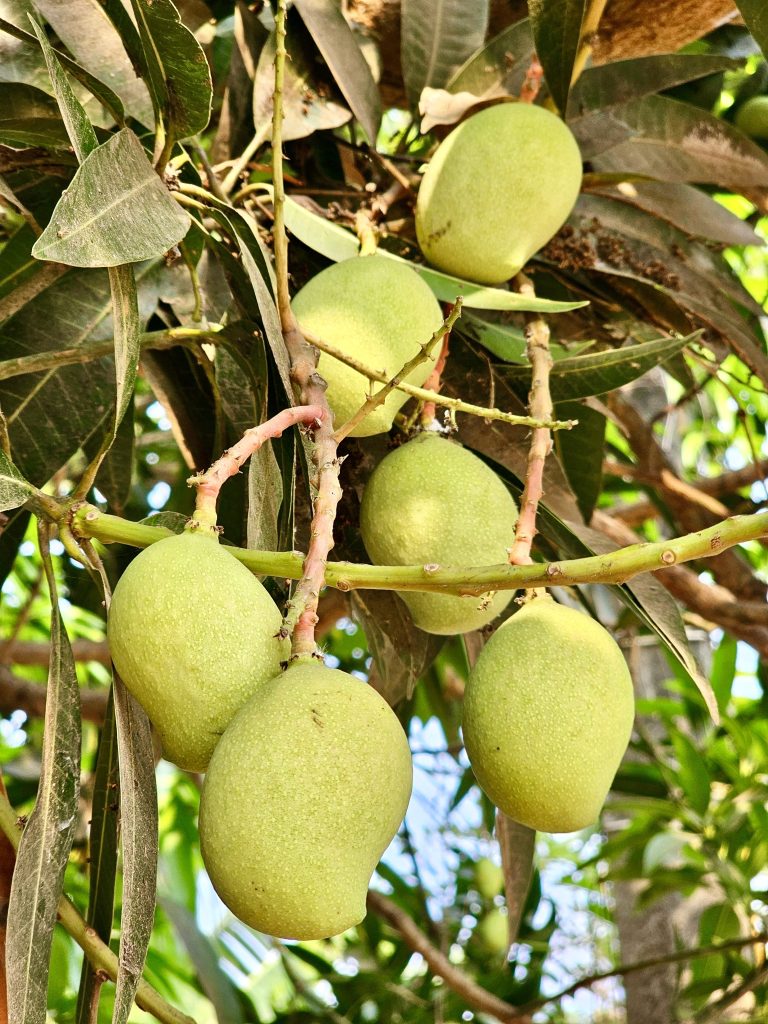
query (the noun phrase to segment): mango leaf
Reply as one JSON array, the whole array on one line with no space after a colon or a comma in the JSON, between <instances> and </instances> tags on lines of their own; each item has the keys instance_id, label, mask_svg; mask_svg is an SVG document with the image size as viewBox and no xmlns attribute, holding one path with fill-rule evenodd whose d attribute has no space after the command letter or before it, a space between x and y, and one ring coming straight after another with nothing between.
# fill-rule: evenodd
<instances>
[{"instance_id":1,"label":"mango leaf","mask_svg":"<svg viewBox=\"0 0 768 1024\"><path fill-rule=\"evenodd\" d=\"M89 838L89 900L86 921L103 941L109 945L113 921L115 886L117 871L119 804L119 770L113 692L109 691L104 724L101 730L94 780ZM97 1000L102 983L88 960L84 958L76 1011L76 1024L90 1024L94 1018L93 1005Z\"/></svg>"},{"instance_id":2,"label":"mango leaf","mask_svg":"<svg viewBox=\"0 0 768 1024\"><path fill-rule=\"evenodd\" d=\"M212 1003L220 1024L245 1024L245 1016L235 987L220 966L217 952L208 938L198 929L194 916L181 904L167 896L161 896L159 900L160 906L171 922L173 927L186 950L194 966L201 987Z\"/></svg>"},{"instance_id":3,"label":"mango leaf","mask_svg":"<svg viewBox=\"0 0 768 1024\"><path fill-rule=\"evenodd\" d=\"M721 715L724 715L730 699L736 671L738 648L736 639L730 635L724 634L713 656L710 678L713 690L716 696L718 705Z\"/></svg>"},{"instance_id":4,"label":"mango leaf","mask_svg":"<svg viewBox=\"0 0 768 1024\"><path fill-rule=\"evenodd\" d=\"M535 51L530 22L524 19L506 28L467 60L451 77L445 86L451 93L468 92L478 97L486 98L494 95L505 94L518 96Z\"/></svg>"},{"instance_id":5,"label":"mango leaf","mask_svg":"<svg viewBox=\"0 0 768 1024\"><path fill-rule=\"evenodd\" d=\"M463 311L462 315L453 331L481 345L503 362L527 363L525 334L521 329L507 324L491 323L467 311ZM595 341L587 340L579 343L571 343L567 349L554 342L550 342L550 351L555 361L576 355L584 349L592 346Z\"/></svg>"},{"instance_id":6,"label":"mango leaf","mask_svg":"<svg viewBox=\"0 0 768 1024\"><path fill-rule=\"evenodd\" d=\"M656 340L557 360L551 371L550 389L553 400L559 402L568 401L607 393L641 376L652 368L661 364L698 338L700 331L683 338L660 338ZM497 371L507 382L514 383L521 393L527 393L530 387L530 368L523 366L498 366Z\"/></svg>"},{"instance_id":7,"label":"mango leaf","mask_svg":"<svg viewBox=\"0 0 768 1024\"><path fill-rule=\"evenodd\" d=\"M585 69L571 91L568 104L568 120L582 116L589 111L602 110L662 91L676 85L722 71L740 68L740 62L724 56L705 54L662 54L623 60Z\"/></svg>"},{"instance_id":8,"label":"mango leaf","mask_svg":"<svg viewBox=\"0 0 768 1024\"><path fill-rule=\"evenodd\" d=\"M181 21L177 10L171 0L131 0L144 55L144 69L154 108L156 121L162 118L167 134L175 140L185 139L205 129L211 116L212 88L210 71L205 55L195 37Z\"/></svg>"},{"instance_id":9,"label":"mango leaf","mask_svg":"<svg viewBox=\"0 0 768 1024\"><path fill-rule=\"evenodd\" d=\"M592 194L598 194L641 209L669 223L688 235L693 234L729 245L762 245L763 241L754 231L750 224L736 216L700 189L684 183L641 181L612 183L599 181L599 176L595 176L598 180L587 182L587 191Z\"/></svg>"},{"instance_id":10,"label":"mango leaf","mask_svg":"<svg viewBox=\"0 0 768 1024\"><path fill-rule=\"evenodd\" d=\"M51 220L31 251L37 259L54 261L77 267L112 267L160 256L183 238L191 223L188 214L179 208L154 170L136 136L128 129L123 129L87 157L58 203Z\"/></svg>"},{"instance_id":11,"label":"mango leaf","mask_svg":"<svg viewBox=\"0 0 768 1024\"><path fill-rule=\"evenodd\" d=\"M134 467L136 436L131 402L118 428L114 439L100 464L95 480L94 485L104 497L112 513L121 516L129 496ZM104 440L95 435L83 445L83 449L89 460L95 458Z\"/></svg>"},{"instance_id":12,"label":"mango leaf","mask_svg":"<svg viewBox=\"0 0 768 1024\"><path fill-rule=\"evenodd\" d=\"M59 61L42 28L34 19L30 18L33 29L39 41L46 63L58 105L67 133L79 162L83 162L89 153L97 148L98 140L84 109L74 93Z\"/></svg>"},{"instance_id":13,"label":"mango leaf","mask_svg":"<svg viewBox=\"0 0 768 1024\"><path fill-rule=\"evenodd\" d=\"M444 302L453 302L459 294L464 297L464 307L503 310L527 310L553 313L568 311L585 306L587 302L563 302L545 299L528 299L516 293L498 288L481 286L441 272L420 264L413 263L380 247L379 254L409 266L422 276L438 298ZM335 261L358 255L358 242L356 236L330 221L310 211L293 200L287 199L285 207L286 225L291 233L316 251Z\"/></svg>"},{"instance_id":14,"label":"mango leaf","mask_svg":"<svg viewBox=\"0 0 768 1024\"><path fill-rule=\"evenodd\" d=\"M19 508L4 517L0 530L0 586L1 588L12 569L18 552L19 547L23 540L28 526L31 514L28 510Z\"/></svg>"},{"instance_id":15,"label":"mango leaf","mask_svg":"<svg viewBox=\"0 0 768 1024\"><path fill-rule=\"evenodd\" d=\"M46 528L40 528L40 548L51 600L50 657L40 780L34 809L22 835L13 876L8 911L6 958L9 1024L44 1024L46 1017L48 972L53 931L67 863L72 844L78 805L80 768L80 696L72 651L60 613L54 572L50 557Z\"/></svg>"},{"instance_id":16,"label":"mango leaf","mask_svg":"<svg viewBox=\"0 0 768 1024\"><path fill-rule=\"evenodd\" d=\"M119 125L124 124L124 109L122 100L115 92L73 59L59 50L55 50L57 58L65 69L71 74L91 93L95 96L112 115ZM0 17L0 32L5 33L27 45L31 49L23 51L38 72L34 74L34 81L30 83L42 88L46 77L45 68L39 60L39 46L35 35ZM70 11L81 0L77 0L71 5L67 5ZM131 71L132 76L143 89L142 84ZM77 25L71 24L69 30L78 29ZM95 52L100 54L102 50L97 46ZM90 0L82 0L83 3L90 5ZM63 37L57 32L63 42Z\"/></svg>"},{"instance_id":17,"label":"mango leaf","mask_svg":"<svg viewBox=\"0 0 768 1024\"><path fill-rule=\"evenodd\" d=\"M39 118L20 120L8 118L0 121L0 144L19 149L30 147L53 149L65 149L69 142L60 120Z\"/></svg>"},{"instance_id":18,"label":"mango leaf","mask_svg":"<svg viewBox=\"0 0 768 1024\"><path fill-rule=\"evenodd\" d=\"M416 108L422 91L426 87L440 88L447 84L453 73L483 44L488 26L489 8L488 0L475 0L469 5L460 0L401 0L401 60L407 96L411 108Z\"/></svg>"},{"instance_id":19,"label":"mango leaf","mask_svg":"<svg viewBox=\"0 0 768 1024\"><path fill-rule=\"evenodd\" d=\"M663 96L648 96L613 109L609 114L626 127L631 137L592 159L596 171L636 174L671 182L711 183L733 188L764 187L768 184L768 155L756 144L721 119L699 108Z\"/></svg>"},{"instance_id":20,"label":"mango leaf","mask_svg":"<svg viewBox=\"0 0 768 1024\"><path fill-rule=\"evenodd\" d=\"M0 449L0 512L16 508L25 502L36 493L36 488L25 479L16 467Z\"/></svg>"},{"instance_id":21,"label":"mango leaf","mask_svg":"<svg viewBox=\"0 0 768 1024\"><path fill-rule=\"evenodd\" d=\"M679 764L677 778L688 800L696 812L702 815L706 812L710 799L710 788L711 784L707 762L686 736L678 730L674 730L671 736L673 748Z\"/></svg>"},{"instance_id":22,"label":"mango leaf","mask_svg":"<svg viewBox=\"0 0 768 1024\"><path fill-rule=\"evenodd\" d=\"M112 300L115 352L116 394L114 427L112 433L113 440L119 427L133 394L140 351L141 339L141 325L138 307L138 298L133 268L129 266L109 267L109 277Z\"/></svg>"},{"instance_id":23,"label":"mango leaf","mask_svg":"<svg viewBox=\"0 0 768 1024\"><path fill-rule=\"evenodd\" d=\"M336 3L329 3L325 0L295 0L295 5L348 104L366 135L371 146L375 146L381 117L381 107L378 87L359 45L355 34Z\"/></svg>"},{"instance_id":24,"label":"mango leaf","mask_svg":"<svg viewBox=\"0 0 768 1024\"><path fill-rule=\"evenodd\" d=\"M123 890L119 955L119 967L112 1020L113 1024L125 1024L132 1009L135 993L143 971L153 926L156 890L158 843L158 819L154 756L150 724L145 712L125 687L122 681L115 674L113 684L118 745L121 804L121 831L123 854Z\"/></svg>"},{"instance_id":25,"label":"mango leaf","mask_svg":"<svg viewBox=\"0 0 768 1024\"><path fill-rule=\"evenodd\" d=\"M32 258L31 249L36 237L29 224L24 223L13 232L5 241L0 251L0 300L21 286L41 269L41 264ZM4 313L5 303L0 301L0 323L16 309ZM0 194L7 198L3 189L0 182ZM20 305L29 300L23 298Z\"/></svg>"},{"instance_id":26,"label":"mango leaf","mask_svg":"<svg viewBox=\"0 0 768 1024\"><path fill-rule=\"evenodd\" d=\"M586 6L586 0L529 0L528 8L537 54L543 68L546 81L555 104L562 113L566 110L576 54L579 46L582 22Z\"/></svg>"},{"instance_id":27,"label":"mango leaf","mask_svg":"<svg viewBox=\"0 0 768 1024\"><path fill-rule=\"evenodd\" d=\"M768 9L762 0L736 0L736 4L750 33L760 47L764 56L768 59Z\"/></svg>"},{"instance_id":28,"label":"mango leaf","mask_svg":"<svg viewBox=\"0 0 768 1024\"><path fill-rule=\"evenodd\" d=\"M351 117L350 110L322 94L312 81L309 67L298 45L294 45L292 39L287 39L286 46L291 56L285 67L283 89L283 140L288 141L306 137L316 131L333 129L347 123ZM260 52L253 83L253 115L255 131L267 139L270 135L273 109L275 43L275 34L272 33ZM338 10L339 17L344 18Z\"/></svg>"},{"instance_id":29,"label":"mango leaf","mask_svg":"<svg viewBox=\"0 0 768 1024\"><path fill-rule=\"evenodd\" d=\"M602 470L606 423L604 415L587 404L571 401L565 401L555 404L555 417L561 420L576 419L579 424L570 430L557 430L554 435L555 448L577 500L584 521L589 522L601 491L603 474Z\"/></svg>"}]
</instances>

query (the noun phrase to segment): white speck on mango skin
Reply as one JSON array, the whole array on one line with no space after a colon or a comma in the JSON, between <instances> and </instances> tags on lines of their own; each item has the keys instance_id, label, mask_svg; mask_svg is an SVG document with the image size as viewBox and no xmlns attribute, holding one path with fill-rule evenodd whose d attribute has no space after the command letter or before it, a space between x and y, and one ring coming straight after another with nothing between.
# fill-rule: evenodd
<instances>
[{"instance_id":1,"label":"white speck on mango skin","mask_svg":"<svg viewBox=\"0 0 768 1024\"><path fill-rule=\"evenodd\" d=\"M542 597L530 601L496 631L482 651L468 681L464 697L463 732L466 750L480 787L501 810L516 821L543 832L571 832L596 822L630 737L634 715L634 697L631 677L620 648L601 625L586 615Z\"/></svg>"},{"instance_id":2,"label":"white speck on mango skin","mask_svg":"<svg viewBox=\"0 0 768 1024\"><path fill-rule=\"evenodd\" d=\"M329 937L359 923L365 915L366 894L372 872L403 820L412 788L412 765L407 739L395 714L373 688L343 672L311 662L299 662L261 688L234 719L214 752L203 787L199 826L203 859L216 891L235 914L257 930L284 938L307 939Z\"/></svg>"},{"instance_id":3,"label":"white speck on mango skin","mask_svg":"<svg viewBox=\"0 0 768 1024\"><path fill-rule=\"evenodd\" d=\"M432 433L423 433L387 455L377 467L366 485L360 511L361 536L373 563L429 566L488 565L506 563L517 517L516 503L500 479L473 453L461 445ZM495 619L511 600L513 591L500 591L486 603L482 598L412 592L400 593L416 625L427 633L453 635L479 629Z\"/></svg>"},{"instance_id":4,"label":"white speck on mango skin","mask_svg":"<svg viewBox=\"0 0 768 1024\"><path fill-rule=\"evenodd\" d=\"M281 614L262 584L210 535L186 531L179 536L166 538L141 552L128 567L115 588L108 621L108 643L116 669L135 698L141 703L158 732L165 757L188 771L205 771L214 747L232 718L259 686L274 676L287 655L287 645L274 637L281 625Z\"/></svg>"}]
</instances>

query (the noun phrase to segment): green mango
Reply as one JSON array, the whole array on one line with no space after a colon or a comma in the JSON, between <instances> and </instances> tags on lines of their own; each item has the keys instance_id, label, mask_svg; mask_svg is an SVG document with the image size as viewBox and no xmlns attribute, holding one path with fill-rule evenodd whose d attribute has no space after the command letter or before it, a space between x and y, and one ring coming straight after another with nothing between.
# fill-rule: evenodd
<instances>
[{"instance_id":1,"label":"green mango","mask_svg":"<svg viewBox=\"0 0 768 1024\"><path fill-rule=\"evenodd\" d=\"M214 748L232 717L261 684L274 677L290 649L275 637L282 623L280 612L261 583L219 543L215 532L202 528L164 539L143 550L130 564L116 585L108 617L107 636L112 659L127 688L144 708L159 735L165 757L187 771L205 771Z\"/></svg>"},{"instance_id":2,"label":"green mango","mask_svg":"<svg viewBox=\"0 0 768 1024\"><path fill-rule=\"evenodd\" d=\"M504 875L502 867L485 856L475 864L475 886L480 895L487 899L491 899L504 891Z\"/></svg>"},{"instance_id":3,"label":"green mango","mask_svg":"<svg viewBox=\"0 0 768 1024\"><path fill-rule=\"evenodd\" d=\"M360 511L361 534L368 554L376 565L402 565L481 566L505 563L513 540L518 507L499 477L468 449L433 432L424 432L387 455L374 471L365 488ZM425 632L448 636L478 629L495 619L511 600L513 591L501 591L485 598L412 591L400 593L416 625Z\"/></svg>"},{"instance_id":4,"label":"green mango","mask_svg":"<svg viewBox=\"0 0 768 1024\"><path fill-rule=\"evenodd\" d=\"M368 884L378 862L403 820L412 788L412 767L407 739L394 712L373 688L348 674L311 661L297 661L283 674L261 687L231 723L214 752L203 788L199 824L202 856L213 885L226 905L244 922L262 932L284 938L315 939L336 935L359 923L365 915Z\"/></svg>"},{"instance_id":5,"label":"green mango","mask_svg":"<svg viewBox=\"0 0 768 1024\"><path fill-rule=\"evenodd\" d=\"M464 696L463 729L465 748L479 785L498 808L514 820L537 830L556 833L576 831L596 822L631 735L634 712L632 679L620 648L606 630L589 616L558 604L546 595L529 601L497 630L482 650L468 680Z\"/></svg>"},{"instance_id":6,"label":"green mango","mask_svg":"<svg viewBox=\"0 0 768 1024\"><path fill-rule=\"evenodd\" d=\"M562 120L542 107L520 102L499 104L478 112L456 127L438 147L424 174L417 199L416 224L418 242L427 259L440 270L481 284L497 285L510 279L558 232L573 209L581 187L582 164L577 141Z\"/></svg>"},{"instance_id":7,"label":"green mango","mask_svg":"<svg viewBox=\"0 0 768 1024\"><path fill-rule=\"evenodd\" d=\"M739 108L735 116L735 124L743 132L752 138L768 143L768 95L758 95L746 100Z\"/></svg>"}]
</instances>

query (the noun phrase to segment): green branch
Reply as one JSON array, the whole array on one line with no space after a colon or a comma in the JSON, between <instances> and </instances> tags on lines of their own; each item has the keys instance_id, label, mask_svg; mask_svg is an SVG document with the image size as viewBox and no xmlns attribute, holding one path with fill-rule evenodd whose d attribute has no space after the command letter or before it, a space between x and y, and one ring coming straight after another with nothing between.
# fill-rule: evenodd
<instances>
[{"instance_id":1,"label":"green branch","mask_svg":"<svg viewBox=\"0 0 768 1024\"><path fill-rule=\"evenodd\" d=\"M490 591L596 583L622 583L642 573L657 571L676 564L711 557L739 544L768 538L768 513L733 517L706 529L670 540L651 543L639 543L611 552L578 559L538 563L526 566L496 565L476 567L408 566L377 566L340 561L327 563L326 584L343 591L358 589L440 592L460 595L479 596ZM172 534L169 530L131 522L102 512L90 505L81 505L74 512L71 525L75 535L94 538L106 543L117 542L137 547L146 547ZM252 551L226 546L226 550L256 574L295 579L301 578L303 555L297 552L270 552Z\"/></svg>"}]
</instances>

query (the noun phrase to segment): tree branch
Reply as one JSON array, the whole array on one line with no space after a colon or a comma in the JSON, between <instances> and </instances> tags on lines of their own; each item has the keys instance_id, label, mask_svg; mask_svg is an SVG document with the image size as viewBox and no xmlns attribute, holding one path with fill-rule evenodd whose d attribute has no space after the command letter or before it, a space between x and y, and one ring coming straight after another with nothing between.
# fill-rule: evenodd
<instances>
[{"instance_id":1,"label":"tree branch","mask_svg":"<svg viewBox=\"0 0 768 1024\"><path fill-rule=\"evenodd\" d=\"M409 948L421 955L433 974L439 976L451 990L464 999L469 1006L483 1013L489 1014L505 1024L531 1024L529 1016L482 987L455 965L439 950L434 946L409 915L381 893L369 890L367 900L368 909L384 919L400 934Z\"/></svg>"},{"instance_id":2,"label":"tree branch","mask_svg":"<svg viewBox=\"0 0 768 1024\"><path fill-rule=\"evenodd\" d=\"M44 717L47 697L47 687L43 684L35 683L15 675L4 666L0 665L0 712L8 714L16 710L24 711L30 717ZM103 724L107 698L107 689L80 687L81 713L83 719L99 725ZM46 650L46 662L49 651L48 645L44 645Z\"/></svg>"}]
</instances>

